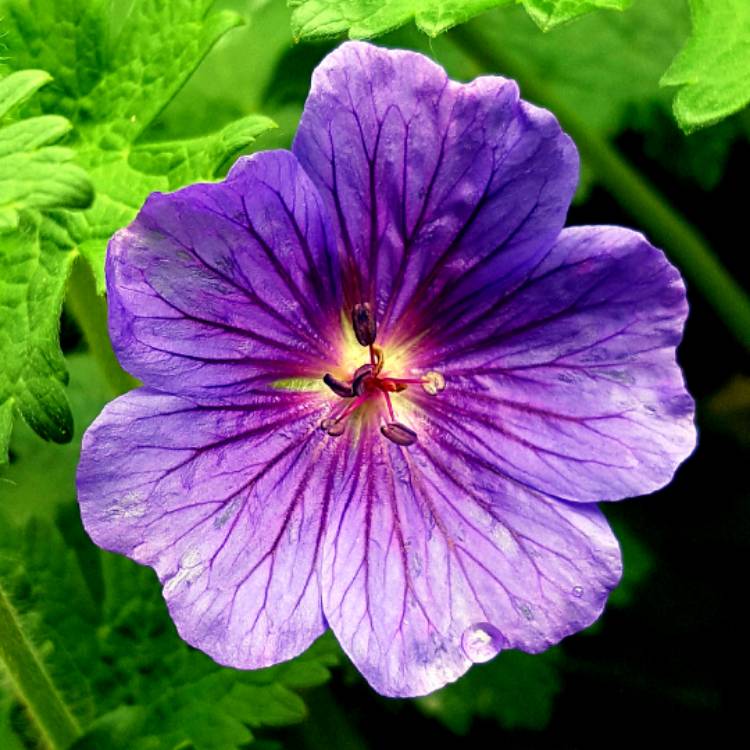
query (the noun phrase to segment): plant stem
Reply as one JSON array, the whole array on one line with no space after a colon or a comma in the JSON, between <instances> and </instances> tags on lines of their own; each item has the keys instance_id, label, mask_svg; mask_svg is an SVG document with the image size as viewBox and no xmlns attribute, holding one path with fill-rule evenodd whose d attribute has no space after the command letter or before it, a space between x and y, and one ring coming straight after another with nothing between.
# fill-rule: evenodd
<instances>
[{"instance_id":1,"label":"plant stem","mask_svg":"<svg viewBox=\"0 0 750 750\"><path fill-rule=\"evenodd\" d=\"M709 302L727 327L744 346L750 348L750 299L713 253L707 243L650 183L640 174L603 138L590 128L575 110L534 74L523 61L492 40L477 22L456 27L450 35L457 46L482 69L500 72L518 81L524 96L550 109L558 118L563 128L576 142L582 157L601 183L617 201L684 272L689 281Z\"/></svg>"},{"instance_id":2,"label":"plant stem","mask_svg":"<svg viewBox=\"0 0 750 750\"><path fill-rule=\"evenodd\" d=\"M16 693L24 704L49 746L55 750L63 750L71 745L81 733L76 719L72 716L54 686L43 664L38 657L32 645L23 633L13 606L0 585L0 665L4 665Z\"/></svg>"},{"instance_id":3,"label":"plant stem","mask_svg":"<svg viewBox=\"0 0 750 750\"><path fill-rule=\"evenodd\" d=\"M69 281L66 304L81 329L91 352L115 395L119 395L137 386L137 381L124 371L117 360L110 342L107 326L107 314L105 298L97 294L93 276L85 260L79 257L74 264Z\"/></svg>"}]
</instances>

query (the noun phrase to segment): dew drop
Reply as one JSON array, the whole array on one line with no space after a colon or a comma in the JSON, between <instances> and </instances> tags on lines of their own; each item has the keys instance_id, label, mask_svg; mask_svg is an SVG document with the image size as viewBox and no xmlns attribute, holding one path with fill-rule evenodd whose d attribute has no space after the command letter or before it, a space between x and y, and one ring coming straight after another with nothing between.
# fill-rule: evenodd
<instances>
[{"instance_id":1,"label":"dew drop","mask_svg":"<svg viewBox=\"0 0 750 750\"><path fill-rule=\"evenodd\" d=\"M486 622L481 622L471 626L462 633L461 646L467 658L476 663L487 662L503 649L505 640L501 632L494 626Z\"/></svg>"},{"instance_id":2,"label":"dew drop","mask_svg":"<svg viewBox=\"0 0 750 750\"><path fill-rule=\"evenodd\" d=\"M575 586L572 590L573 595L577 598L581 598L583 596L584 590L581 586Z\"/></svg>"}]
</instances>

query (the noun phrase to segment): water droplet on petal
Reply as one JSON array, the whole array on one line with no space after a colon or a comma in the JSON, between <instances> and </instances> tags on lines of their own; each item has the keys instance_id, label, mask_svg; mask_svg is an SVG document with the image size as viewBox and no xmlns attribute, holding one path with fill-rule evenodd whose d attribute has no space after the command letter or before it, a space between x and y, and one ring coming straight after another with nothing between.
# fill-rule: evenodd
<instances>
[{"instance_id":1,"label":"water droplet on petal","mask_svg":"<svg viewBox=\"0 0 750 750\"><path fill-rule=\"evenodd\" d=\"M486 622L473 624L462 633L461 646L467 658L476 663L486 662L491 659L502 650L505 640L501 632L494 626Z\"/></svg>"},{"instance_id":2,"label":"water droplet on petal","mask_svg":"<svg viewBox=\"0 0 750 750\"><path fill-rule=\"evenodd\" d=\"M577 598L581 598L583 596L584 590L581 586L575 586L572 590L573 595Z\"/></svg>"}]
</instances>

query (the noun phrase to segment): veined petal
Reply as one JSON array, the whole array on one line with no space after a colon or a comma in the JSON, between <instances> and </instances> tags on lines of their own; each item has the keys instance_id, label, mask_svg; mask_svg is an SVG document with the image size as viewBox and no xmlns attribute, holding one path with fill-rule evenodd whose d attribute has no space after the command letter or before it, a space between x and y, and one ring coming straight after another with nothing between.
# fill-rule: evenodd
<instances>
[{"instance_id":1,"label":"veined petal","mask_svg":"<svg viewBox=\"0 0 750 750\"><path fill-rule=\"evenodd\" d=\"M236 400L274 380L292 377L319 376L331 354L330 338L323 334L333 325L340 326L340 283L335 254L329 247L330 232L319 195L291 153L277 150L239 159L223 183L194 185L170 194L151 194L132 224L114 235L107 254L107 280L110 333L122 366L149 386L167 392L207 400Z\"/></svg>"},{"instance_id":2,"label":"veined petal","mask_svg":"<svg viewBox=\"0 0 750 750\"><path fill-rule=\"evenodd\" d=\"M221 663L241 668L259 668L293 657L305 649L325 628L317 566L318 553L328 513L328 500L338 458L335 444L317 428L324 406L318 398L294 392L261 398L241 407L202 407L180 398L141 388L111 402L85 434L77 480L83 524L96 544L154 568L164 586L164 596L181 637Z\"/></svg>"},{"instance_id":3,"label":"veined petal","mask_svg":"<svg viewBox=\"0 0 750 750\"><path fill-rule=\"evenodd\" d=\"M333 502L323 547L321 578L325 616L346 652L375 689L386 695L409 696L426 694L461 676L473 662L486 661L502 649L515 648L536 653L596 620L621 573L619 547L607 523L595 506L574 506L525 489L480 460L465 462L447 436L402 449L372 437L361 442Z\"/></svg>"},{"instance_id":4,"label":"veined petal","mask_svg":"<svg viewBox=\"0 0 750 750\"><path fill-rule=\"evenodd\" d=\"M500 293L516 286L545 255L562 227L578 178L578 156L573 144L550 113L519 100L516 83L499 77L483 77L464 85L448 80L444 70L419 53L381 49L364 43L350 41L331 53L317 68L292 150L320 190L336 229L349 303L370 302L377 313L381 342L387 342L397 325L399 338L407 338L444 308L465 299L490 303Z\"/></svg>"},{"instance_id":5,"label":"veined petal","mask_svg":"<svg viewBox=\"0 0 750 750\"><path fill-rule=\"evenodd\" d=\"M437 317L423 355L425 365L441 371L449 384L436 400L417 393L413 394L427 416L424 429L432 434L449 434L461 441L462 451L486 461L524 485L572 501L613 500L652 492L665 484L695 446L694 404L686 389L675 356L687 313L685 289L677 270L641 234L617 227L579 227L564 230L550 253L523 285L497 301L493 308L476 315L470 309L456 310L451 317Z\"/></svg>"}]
</instances>

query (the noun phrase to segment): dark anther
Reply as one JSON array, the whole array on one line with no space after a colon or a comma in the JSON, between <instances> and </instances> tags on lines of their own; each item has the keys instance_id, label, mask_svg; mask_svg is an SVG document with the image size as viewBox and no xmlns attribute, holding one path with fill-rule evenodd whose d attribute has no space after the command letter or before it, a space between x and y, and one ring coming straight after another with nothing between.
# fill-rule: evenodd
<instances>
[{"instance_id":1,"label":"dark anther","mask_svg":"<svg viewBox=\"0 0 750 750\"><path fill-rule=\"evenodd\" d=\"M354 397L354 391L351 385L337 379L329 373L326 373L323 378L323 382L337 395L346 398Z\"/></svg>"},{"instance_id":2,"label":"dark anther","mask_svg":"<svg viewBox=\"0 0 750 750\"><path fill-rule=\"evenodd\" d=\"M417 433L400 423L395 422L391 422L381 427L381 432L383 436L400 446L409 446L413 444L417 441Z\"/></svg>"},{"instance_id":3,"label":"dark anther","mask_svg":"<svg viewBox=\"0 0 750 750\"><path fill-rule=\"evenodd\" d=\"M352 387L353 395L360 396L364 393L364 385L367 378L372 375L373 367L371 364L364 364L355 371L352 383Z\"/></svg>"},{"instance_id":4,"label":"dark anther","mask_svg":"<svg viewBox=\"0 0 750 750\"><path fill-rule=\"evenodd\" d=\"M336 437L342 435L345 429L344 421L337 421L336 419L326 418L320 422L320 428L329 435Z\"/></svg>"},{"instance_id":5,"label":"dark anther","mask_svg":"<svg viewBox=\"0 0 750 750\"><path fill-rule=\"evenodd\" d=\"M361 303L354 305L352 312L352 324L355 335L359 343L364 347L368 347L374 343L376 336L377 328L374 314L369 303Z\"/></svg>"}]
</instances>

